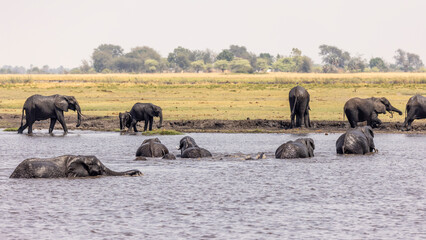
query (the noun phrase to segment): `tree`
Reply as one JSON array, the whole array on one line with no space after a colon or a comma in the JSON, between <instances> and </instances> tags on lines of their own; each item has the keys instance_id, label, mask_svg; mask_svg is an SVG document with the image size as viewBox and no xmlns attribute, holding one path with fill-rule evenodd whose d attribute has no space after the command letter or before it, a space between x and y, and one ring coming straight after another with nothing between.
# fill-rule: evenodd
<instances>
[{"instance_id":1,"label":"tree","mask_svg":"<svg viewBox=\"0 0 426 240\"><path fill-rule=\"evenodd\" d=\"M398 49L394 58L396 62L395 63L397 67L405 72L412 71L420 69L423 65L423 63L419 56L415 54L406 52L402 49Z\"/></svg>"},{"instance_id":2,"label":"tree","mask_svg":"<svg viewBox=\"0 0 426 240\"><path fill-rule=\"evenodd\" d=\"M242 58L245 59L250 60L252 58L250 53L247 50L245 46L231 45L230 46L229 51L232 53L234 57Z\"/></svg>"},{"instance_id":3,"label":"tree","mask_svg":"<svg viewBox=\"0 0 426 240\"><path fill-rule=\"evenodd\" d=\"M266 59L268 63L268 65L272 65L273 61L274 63L274 58L271 54L267 53L260 53L259 56L259 58Z\"/></svg>"},{"instance_id":4,"label":"tree","mask_svg":"<svg viewBox=\"0 0 426 240\"><path fill-rule=\"evenodd\" d=\"M273 64L273 68L275 71L288 72L296 72L296 64L293 59L292 57L284 57L279 59Z\"/></svg>"},{"instance_id":5,"label":"tree","mask_svg":"<svg viewBox=\"0 0 426 240\"><path fill-rule=\"evenodd\" d=\"M219 69L223 72L222 73L226 70L227 70L229 66L229 62L226 60L219 60L214 63L214 67L217 69Z\"/></svg>"},{"instance_id":6,"label":"tree","mask_svg":"<svg viewBox=\"0 0 426 240\"><path fill-rule=\"evenodd\" d=\"M159 65L159 62L157 60L151 59L146 59L144 63L144 67L147 73L148 72L152 73L156 72Z\"/></svg>"},{"instance_id":7,"label":"tree","mask_svg":"<svg viewBox=\"0 0 426 240\"><path fill-rule=\"evenodd\" d=\"M218 60L221 60L232 61L234 57L234 55L231 51L224 49L226 50L222 50L222 52L218 54L219 55L215 58Z\"/></svg>"},{"instance_id":8,"label":"tree","mask_svg":"<svg viewBox=\"0 0 426 240\"><path fill-rule=\"evenodd\" d=\"M259 71L266 72L269 68L270 67L268 63L268 59L263 58L259 58L258 60L257 58L256 70Z\"/></svg>"},{"instance_id":9,"label":"tree","mask_svg":"<svg viewBox=\"0 0 426 240\"><path fill-rule=\"evenodd\" d=\"M250 62L246 59L238 58L234 58L234 59L230 64L231 71L237 73L251 73L253 72L253 68L251 67Z\"/></svg>"},{"instance_id":10,"label":"tree","mask_svg":"<svg viewBox=\"0 0 426 240\"><path fill-rule=\"evenodd\" d=\"M168 54L168 62L173 64L175 68L177 71L176 66L177 67L183 70L187 70L190 66L191 61L195 61L195 55L188 49L187 49L180 46L177 48L175 48L173 52Z\"/></svg>"},{"instance_id":11,"label":"tree","mask_svg":"<svg viewBox=\"0 0 426 240\"><path fill-rule=\"evenodd\" d=\"M191 66L198 74L200 70L204 70L205 66L204 61L202 60L198 60L196 61L195 61L191 63Z\"/></svg>"},{"instance_id":12,"label":"tree","mask_svg":"<svg viewBox=\"0 0 426 240\"><path fill-rule=\"evenodd\" d=\"M366 64L364 60L359 57L353 57L355 58L351 58L348 63L348 70L352 72L363 72L366 66Z\"/></svg>"},{"instance_id":13,"label":"tree","mask_svg":"<svg viewBox=\"0 0 426 240\"><path fill-rule=\"evenodd\" d=\"M335 46L322 45L318 48L320 48L320 53L319 53L322 57L322 59L323 63L327 64L332 65L337 68L345 68L350 59L350 54L347 52L343 51Z\"/></svg>"},{"instance_id":14,"label":"tree","mask_svg":"<svg viewBox=\"0 0 426 240\"><path fill-rule=\"evenodd\" d=\"M383 59L378 57L374 58L371 58L369 62L369 67L372 69L376 68L377 70L382 71L387 71L388 69L388 68L385 63Z\"/></svg>"},{"instance_id":15,"label":"tree","mask_svg":"<svg viewBox=\"0 0 426 240\"><path fill-rule=\"evenodd\" d=\"M120 46L116 45L108 44L101 44L98 48L94 49L94 52L92 54L93 65L96 71L101 73L104 69L109 68L111 69L113 64L114 59L119 57L123 55L123 50Z\"/></svg>"},{"instance_id":16,"label":"tree","mask_svg":"<svg viewBox=\"0 0 426 240\"><path fill-rule=\"evenodd\" d=\"M80 72L83 73L87 73L89 72L91 68L90 65L87 60L82 60L82 64L79 68Z\"/></svg>"}]
</instances>

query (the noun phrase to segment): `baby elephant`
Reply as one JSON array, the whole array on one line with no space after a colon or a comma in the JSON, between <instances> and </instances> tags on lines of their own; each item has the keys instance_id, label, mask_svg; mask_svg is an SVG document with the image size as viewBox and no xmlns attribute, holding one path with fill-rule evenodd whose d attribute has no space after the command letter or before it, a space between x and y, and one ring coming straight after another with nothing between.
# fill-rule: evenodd
<instances>
[{"instance_id":1,"label":"baby elephant","mask_svg":"<svg viewBox=\"0 0 426 240\"><path fill-rule=\"evenodd\" d=\"M289 141L279 146L275 153L275 157L278 159L303 158L314 157L314 151L315 147L313 139L309 138L300 138L293 141Z\"/></svg>"},{"instance_id":2,"label":"baby elephant","mask_svg":"<svg viewBox=\"0 0 426 240\"><path fill-rule=\"evenodd\" d=\"M372 152L376 150L373 139L374 135L372 128L369 126L362 126L364 127L359 127L352 129L347 130L345 134L343 134L337 139L336 144L336 148L337 154L364 154Z\"/></svg>"},{"instance_id":3,"label":"baby elephant","mask_svg":"<svg viewBox=\"0 0 426 240\"><path fill-rule=\"evenodd\" d=\"M137 149L136 156L149 157L162 157L169 153L169 152L166 146L162 144L160 140L157 138L150 138L152 139L148 139L144 140L140 147Z\"/></svg>"},{"instance_id":4,"label":"baby elephant","mask_svg":"<svg viewBox=\"0 0 426 240\"><path fill-rule=\"evenodd\" d=\"M186 136L187 137L183 137L180 141L179 150L181 150L181 157L184 158L195 158L212 157L212 154L207 150L198 146L195 141L192 137Z\"/></svg>"},{"instance_id":5,"label":"baby elephant","mask_svg":"<svg viewBox=\"0 0 426 240\"><path fill-rule=\"evenodd\" d=\"M85 156L66 155L52 158L31 158L25 160L18 165L10 177L11 178L67 178L82 177L105 176L140 176L143 174L138 170L132 170L121 172L116 172L109 169L105 166L94 156Z\"/></svg>"}]
</instances>

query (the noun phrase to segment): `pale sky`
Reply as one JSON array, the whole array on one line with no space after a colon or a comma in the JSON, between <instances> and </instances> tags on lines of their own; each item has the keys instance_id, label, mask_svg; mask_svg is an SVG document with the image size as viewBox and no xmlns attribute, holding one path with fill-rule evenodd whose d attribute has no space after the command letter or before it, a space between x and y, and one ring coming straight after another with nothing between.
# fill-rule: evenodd
<instances>
[{"instance_id":1,"label":"pale sky","mask_svg":"<svg viewBox=\"0 0 426 240\"><path fill-rule=\"evenodd\" d=\"M82 59L89 60L94 48L104 43L120 45L127 53L132 48L138 46L148 46L154 48L164 57L175 48L180 46L194 50L210 49L218 53L232 44L246 46L248 51L258 54L264 52L275 54L289 55L292 48L296 47L302 50L302 54L311 57L316 64L321 62L318 52L321 44L332 45L349 52L353 56L360 56L368 60L372 57L381 57L393 64L395 52L398 48L419 55L426 65L426 0L361 0L355 1L333 0L262 0L258 1L240 0L153 0L146 1L128 0L113 1L107 0L74 0L70 1L46 0L18 0L14 1L0 0L0 66L7 65L28 67L32 65L41 67L46 64L52 67L63 66L69 68L80 66Z\"/></svg>"}]
</instances>

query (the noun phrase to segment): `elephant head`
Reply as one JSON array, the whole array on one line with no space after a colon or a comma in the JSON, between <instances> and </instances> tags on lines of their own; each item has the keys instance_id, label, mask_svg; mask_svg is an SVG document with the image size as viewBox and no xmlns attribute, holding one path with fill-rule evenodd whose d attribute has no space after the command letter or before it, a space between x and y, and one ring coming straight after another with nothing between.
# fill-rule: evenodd
<instances>
[{"instance_id":1,"label":"elephant head","mask_svg":"<svg viewBox=\"0 0 426 240\"><path fill-rule=\"evenodd\" d=\"M132 120L132 117L130 113L126 111L125 113L119 113L120 125L120 130L123 130L125 126L126 127L129 128L131 124Z\"/></svg>"},{"instance_id":2,"label":"elephant head","mask_svg":"<svg viewBox=\"0 0 426 240\"><path fill-rule=\"evenodd\" d=\"M149 115L151 115L153 117L160 117L160 121L158 126L157 124L157 128L161 128L162 126L163 118L162 111L161 107L160 107L153 105L152 104L152 108L147 111Z\"/></svg>"},{"instance_id":3,"label":"elephant head","mask_svg":"<svg viewBox=\"0 0 426 240\"><path fill-rule=\"evenodd\" d=\"M315 146L314 142L312 138L298 138L300 139L295 140L304 144L305 144L308 150L309 157L313 157L314 156L313 151L314 153Z\"/></svg>"},{"instance_id":4,"label":"elephant head","mask_svg":"<svg viewBox=\"0 0 426 240\"><path fill-rule=\"evenodd\" d=\"M79 127L81 123L81 109L77 101L74 96L71 96L57 95L54 102L56 108L62 111L63 111L67 112L69 108L70 109L74 111L77 111L78 119L76 127Z\"/></svg>"},{"instance_id":5,"label":"elephant head","mask_svg":"<svg viewBox=\"0 0 426 240\"><path fill-rule=\"evenodd\" d=\"M198 147L198 146L195 141L192 137L186 136L187 137L183 137L180 141L179 147L178 150L181 150L181 154L182 153L187 149L191 147Z\"/></svg>"},{"instance_id":6,"label":"elephant head","mask_svg":"<svg viewBox=\"0 0 426 240\"><path fill-rule=\"evenodd\" d=\"M362 126L364 127L360 127L361 132L364 134L367 139L368 145L370 149L370 153L371 152L376 149L375 148L375 147L373 139L374 137L374 133L372 127L368 126Z\"/></svg>"},{"instance_id":7,"label":"elephant head","mask_svg":"<svg viewBox=\"0 0 426 240\"><path fill-rule=\"evenodd\" d=\"M402 115L402 112L391 105L389 101L384 97L380 98L373 98L374 104L374 111L377 113L381 113L385 114L387 110L391 114L391 118L393 117L393 113L392 112L394 111L399 113L399 115Z\"/></svg>"},{"instance_id":8,"label":"elephant head","mask_svg":"<svg viewBox=\"0 0 426 240\"><path fill-rule=\"evenodd\" d=\"M96 176L140 176L143 174L137 170L130 170L122 172L118 172L111 170L104 165L99 159L94 156L69 156L69 160L67 166L67 177L75 177Z\"/></svg>"}]
</instances>

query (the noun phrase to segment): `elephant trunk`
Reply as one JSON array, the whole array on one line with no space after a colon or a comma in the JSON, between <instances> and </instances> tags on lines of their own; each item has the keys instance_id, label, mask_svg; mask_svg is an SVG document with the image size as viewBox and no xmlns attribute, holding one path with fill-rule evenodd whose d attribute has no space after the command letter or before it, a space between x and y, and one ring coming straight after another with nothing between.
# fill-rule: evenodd
<instances>
[{"instance_id":1,"label":"elephant trunk","mask_svg":"<svg viewBox=\"0 0 426 240\"><path fill-rule=\"evenodd\" d=\"M391 119L393 116L392 110L394 112L396 112L400 115L402 115L402 112L398 109L397 109L391 105L388 111L390 114L391 112Z\"/></svg>"},{"instance_id":2,"label":"elephant trunk","mask_svg":"<svg viewBox=\"0 0 426 240\"><path fill-rule=\"evenodd\" d=\"M104 166L104 174L102 175L109 176L142 176L143 174L138 170L130 170L122 172L118 172L111 170L108 168Z\"/></svg>"},{"instance_id":3,"label":"elephant trunk","mask_svg":"<svg viewBox=\"0 0 426 240\"><path fill-rule=\"evenodd\" d=\"M76 105L76 109L78 117L77 123L76 127L79 127L81 124L81 109L78 103Z\"/></svg>"},{"instance_id":4,"label":"elephant trunk","mask_svg":"<svg viewBox=\"0 0 426 240\"><path fill-rule=\"evenodd\" d=\"M163 119L163 115L161 110L159 114L160 120L159 125L156 127L161 128L162 127Z\"/></svg>"}]
</instances>

